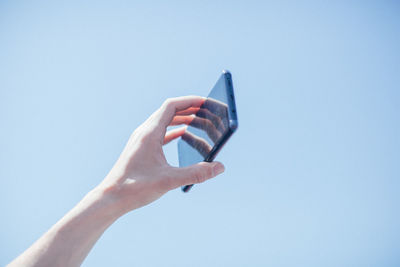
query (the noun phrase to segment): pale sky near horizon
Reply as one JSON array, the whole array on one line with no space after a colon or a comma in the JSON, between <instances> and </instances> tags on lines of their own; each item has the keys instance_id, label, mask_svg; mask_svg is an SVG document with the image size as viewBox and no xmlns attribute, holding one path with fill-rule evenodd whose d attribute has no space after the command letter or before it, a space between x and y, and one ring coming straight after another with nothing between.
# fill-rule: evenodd
<instances>
[{"instance_id":1,"label":"pale sky near horizon","mask_svg":"<svg viewBox=\"0 0 400 267\"><path fill-rule=\"evenodd\" d=\"M117 158L129 136L166 98L183 95L207 95L223 69L229 69L233 76L240 128L216 158L226 165L226 172L217 178L195 187L187 195L178 190L170 192L153 204L127 214L110 227L91 251L82 266L380 266L400 266L400 119L400 4L395 1L202 1L1 1L0 10L0 266L5 265L28 247L105 177ZM164 147L170 164L177 165L176 142Z\"/></svg>"}]
</instances>

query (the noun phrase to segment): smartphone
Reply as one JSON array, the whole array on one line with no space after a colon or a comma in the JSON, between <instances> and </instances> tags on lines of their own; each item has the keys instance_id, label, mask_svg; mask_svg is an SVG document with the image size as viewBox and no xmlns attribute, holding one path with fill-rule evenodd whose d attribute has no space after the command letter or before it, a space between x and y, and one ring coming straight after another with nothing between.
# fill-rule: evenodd
<instances>
[{"instance_id":1,"label":"smartphone","mask_svg":"<svg viewBox=\"0 0 400 267\"><path fill-rule=\"evenodd\" d=\"M210 92L206 100L196 113L187 128L185 132L178 141L178 147L179 167L185 167L203 161L212 162L222 148L238 127L238 120L233 87L232 76L229 71L224 70L222 74ZM187 185L182 187L182 192L187 192L191 189L193 185Z\"/></svg>"}]
</instances>

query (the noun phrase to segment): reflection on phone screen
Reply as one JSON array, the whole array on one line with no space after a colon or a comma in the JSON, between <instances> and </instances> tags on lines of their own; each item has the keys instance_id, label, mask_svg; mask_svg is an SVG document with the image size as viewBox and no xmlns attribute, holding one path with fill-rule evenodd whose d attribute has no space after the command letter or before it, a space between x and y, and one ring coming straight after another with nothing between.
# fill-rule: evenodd
<instances>
[{"instance_id":1,"label":"reflection on phone screen","mask_svg":"<svg viewBox=\"0 0 400 267\"><path fill-rule=\"evenodd\" d=\"M228 130L229 126L228 108L226 91L224 77L221 77L210 93L207 99L197 112L195 116L187 128L186 132L182 136L178 143L179 157L179 163L180 167L188 166L202 161L207 160L214 146L220 142Z\"/></svg>"}]
</instances>

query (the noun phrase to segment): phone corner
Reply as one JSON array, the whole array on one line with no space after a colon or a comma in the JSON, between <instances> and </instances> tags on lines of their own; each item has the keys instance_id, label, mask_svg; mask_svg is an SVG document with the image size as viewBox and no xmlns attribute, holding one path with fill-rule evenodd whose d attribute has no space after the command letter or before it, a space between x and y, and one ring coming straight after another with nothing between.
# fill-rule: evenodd
<instances>
[{"instance_id":1,"label":"phone corner","mask_svg":"<svg viewBox=\"0 0 400 267\"><path fill-rule=\"evenodd\" d=\"M225 69L222 70L223 75L230 77L232 76L231 72L229 70Z\"/></svg>"},{"instance_id":2,"label":"phone corner","mask_svg":"<svg viewBox=\"0 0 400 267\"><path fill-rule=\"evenodd\" d=\"M238 127L238 120L234 119L230 119L229 122L229 128L233 131L235 131Z\"/></svg>"}]
</instances>

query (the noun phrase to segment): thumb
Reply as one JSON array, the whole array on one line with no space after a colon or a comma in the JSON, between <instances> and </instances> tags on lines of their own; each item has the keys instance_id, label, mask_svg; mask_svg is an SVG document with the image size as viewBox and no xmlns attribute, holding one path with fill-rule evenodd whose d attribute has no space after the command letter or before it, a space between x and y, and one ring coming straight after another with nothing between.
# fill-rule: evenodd
<instances>
[{"instance_id":1,"label":"thumb","mask_svg":"<svg viewBox=\"0 0 400 267\"><path fill-rule=\"evenodd\" d=\"M201 183L222 173L225 169L223 164L219 162L202 162L186 167L180 168L176 168L174 183L174 188L181 186L192 184L196 184Z\"/></svg>"}]
</instances>

